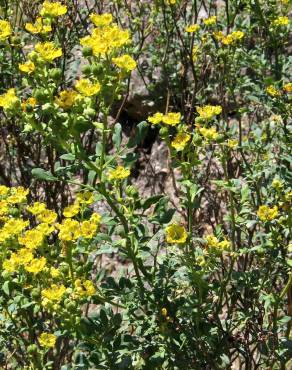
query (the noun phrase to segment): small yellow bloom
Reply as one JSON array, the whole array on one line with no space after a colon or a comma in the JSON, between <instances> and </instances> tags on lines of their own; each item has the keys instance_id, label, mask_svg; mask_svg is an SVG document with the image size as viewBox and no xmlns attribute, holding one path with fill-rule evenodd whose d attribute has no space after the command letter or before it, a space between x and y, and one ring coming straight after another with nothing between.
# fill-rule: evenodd
<instances>
[{"instance_id":1,"label":"small yellow bloom","mask_svg":"<svg viewBox=\"0 0 292 370\"><path fill-rule=\"evenodd\" d=\"M185 28L185 30L186 32L191 33L197 32L200 28L201 27L197 24L193 24L188 26Z\"/></svg>"},{"instance_id":2,"label":"small yellow bloom","mask_svg":"<svg viewBox=\"0 0 292 370\"><path fill-rule=\"evenodd\" d=\"M282 95L280 94L282 93L278 90L272 85L271 85L267 87L266 86L266 91L270 96L275 97Z\"/></svg>"},{"instance_id":3,"label":"small yellow bloom","mask_svg":"<svg viewBox=\"0 0 292 370\"><path fill-rule=\"evenodd\" d=\"M94 84L88 79L80 79L80 80L76 82L75 87L82 95L89 97L95 95L99 93L101 89L101 86L99 82L94 83Z\"/></svg>"},{"instance_id":4,"label":"small yellow bloom","mask_svg":"<svg viewBox=\"0 0 292 370\"><path fill-rule=\"evenodd\" d=\"M108 174L108 178L110 181L117 180L123 180L130 176L130 170L125 168L122 166L118 166L114 169L111 169Z\"/></svg>"},{"instance_id":5,"label":"small yellow bloom","mask_svg":"<svg viewBox=\"0 0 292 370\"><path fill-rule=\"evenodd\" d=\"M187 234L186 229L182 226L178 224L172 224L166 228L165 231L166 235L166 239L167 243L174 244L183 244L186 242L187 238Z\"/></svg>"},{"instance_id":6,"label":"small yellow bloom","mask_svg":"<svg viewBox=\"0 0 292 370\"><path fill-rule=\"evenodd\" d=\"M78 221L74 220L68 218L68 219L63 220L62 224L60 224L57 226L59 230L59 239L63 241L71 241L76 240L81 236L80 225Z\"/></svg>"},{"instance_id":7,"label":"small yellow bloom","mask_svg":"<svg viewBox=\"0 0 292 370\"><path fill-rule=\"evenodd\" d=\"M94 201L94 197L92 193L93 192L87 191L80 193L77 194L77 198L76 199L77 203L82 204L92 204Z\"/></svg>"},{"instance_id":8,"label":"small yellow bloom","mask_svg":"<svg viewBox=\"0 0 292 370\"><path fill-rule=\"evenodd\" d=\"M112 14L108 13L103 13L105 14L90 14L90 19L93 24L97 27L104 27L109 26L112 22L113 19Z\"/></svg>"},{"instance_id":9,"label":"small yellow bloom","mask_svg":"<svg viewBox=\"0 0 292 370\"><path fill-rule=\"evenodd\" d=\"M9 190L9 189L8 187L4 185L0 185L0 196L6 196L8 194Z\"/></svg>"},{"instance_id":10,"label":"small yellow bloom","mask_svg":"<svg viewBox=\"0 0 292 370\"><path fill-rule=\"evenodd\" d=\"M62 56L62 49L60 48L56 48L56 47L53 42L46 42L42 43L37 43L35 46L35 50L40 56L43 60L51 63L55 59Z\"/></svg>"},{"instance_id":11,"label":"small yellow bloom","mask_svg":"<svg viewBox=\"0 0 292 370\"><path fill-rule=\"evenodd\" d=\"M37 215L41 213L46 210L46 204L44 203L38 202L33 203L31 206L29 206L26 208L28 212L32 213L33 215Z\"/></svg>"},{"instance_id":12,"label":"small yellow bloom","mask_svg":"<svg viewBox=\"0 0 292 370\"><path fill-rule=\"evenodd\" d=\"M173 126L177 125L180 121L181 117L181 113L169 113L165 115L164 114L161 121L167 125Z\"/></svg>"},{"instance_id":13,"label":"small yellow bloom","mask_svg":"<svg viewBox=\"0 0 292 370\"><path fill-rule=\"evenodd\" d=\"M40 257L42 258L35 258L29 262L29 263L25 265L25 270L32 273L36 275L37 274L43 270L46 264L46 258L44 257Z\"/></svg>"},{"instance_id":14,"label":"small yellow bloom","mask_svg":"<svg viewBox=\"0 0 292 370\"><path fill-rule=\"evenodd\" d=\"M115 58L112 59L113 63L118 67L129 72L135 69L137 65L136 61L130 56L131 55L126 54L119 57Z\"/></svg>"},{"instance_id":15,"label":"small yellow bloom","mask_svg":"<svg viewBox=\"0 0 292 370\"><path fill-rule=\"evenodd\" d=\"M227 142L227 146L231 149L235 149L238 145L238 140L234 139L229 139Z\"/></svg>"},{"instance_id":16,"label":"small yellow bloom","mask_svg":"<svg viewBox=\"0 0 292 370\"><path fill-rule=\"evenodd\" d=\"M176 0L165 0L166 5L175 5L176 4Z\"/></svg>"},{"instance_id":17,"label":"small yellow bloom","mask_svg":"<svg viewBox=\"0 0 292 370\"><path fill-rule=\"evenodd\" d=\"M292 93L292 82L290 82L286 84L283 86L284 91L286 91L288 93Z\"/></svg>"},{"instance_id":18,"label":"small yellow bloom","mask_svg":"<svg viewBox=\"0 0 292 370\"><path fill-rule=\"evenodd\" d=\"M215 117L220 114L221 114L222 110L222 107L220 106L204 105L206 106L198 107L196 109L200 117L200 119L205 120L209 120Z\"/></svg>"},{"instance_id":19,"label":"small yellow bloom","mask_svg":"<svg viewBox=\"0 0 292 370\"><path fill-rule=\"evenodd\" d=\"M27 99L22 101L21 106L22 109L25 113L27 110L27 106L35 107L37 103L36 99L33 97L31 97Z\"/></svg>"},{"instance_id":20,"label":"small yellow bloom","mask_svg":"<svg viewBox=\"0 0 292 370\"><path fill-rule=\"evenodd\" d=\"M49 288L45 289L43 289L41 293L42 297L48 300L49 301L59 302L62 298L66 291L66 289L64 285L60 285L52 284Z\"/></svg>"},{"instance_id":21,"label":"small yellow bloom","mask_svg":"<svg viewBox=\"0 0 292 370\"><path fill-rule=\"evenodd\" d=\"M150 123L154 124L158 124L162 122L163 116L163 114L158 112L157 114L156 112L153 116L149 116L147 119Z\"/></svg>"},{"instance_id":22,"label":"small yellow bloom","mask_svg":"<svg viewBox=\"0 0 292 370\"><path fill-rule=\"evenodd\" d=\"M86 239L91 239L95 236L97 229L97 223L95 222L90 221L86 220L85 222L84 220L80 226L80 232L81 236L85 238Z\"/></svg>"},{"instance_id":23,"label":"small yellow bloom","mask_svg":"<svg viewBox=\"0 0 292 370\"><path fill-rule=\"evenodd\" d=\"M42 347L51 348L55 346L56 341L57 337L54 334L46 333L45 332L41 334L38 339L40 344Z\"/></svg>"},{"instance_id":24,"label":"small yellow bloom","mask_svg":"<svg viewBox=\"0 0 292 370\"><path fill-rule=\"evenodd\" d=\"M54 267L51 267L50 270L50 274L52 277L53 278L57 278L61 275L60 270Z\"/></svg>"},{"instance_id":25,"label":"small yellow bloom","mask_svg":"<svg viewBox=\"0 0 292 370\"><path fill-rule=\"evenodd\" d=\"M80 207L78 203L75 203L69 206L64 208L63 215L67 218L71 218L77 215L80 211Z\"/></svg>"},{"instance_id":26,"label":"small yellow bloom","mask_svg":"<svg viewBox=\"0 0 292 370\"><path fill-rule=\"evenodd\" d=\"M166 317L168 314L168 312L166 308L162 308L161 311L162 316Z\"/></svg>"},{"instance_id":27,"label":"small yellow bloom","mask_svg":"<svg viewBox=\"0 0 292 370\"><path fill-rule=\"evenodd\" d=\"M289 23L289 18L286 16L279 16L279 17L275 19L272 23L275 27L283 26L287 26Z\"/></svg>"},{"instance_id":28,"label":"small yellow bloom","mask_svg":"<svg viewBox=\"0 0 292 370\"><path fill-rule=\"evenodd\" d=\"M260 206L257 212L257 214L260 220L265 221L271 221L277 217L278 215L278 208L277 206L271 207L271 208L266 205L261 205L263 206Z\"/></svg>"},{"instance_id":29,"label":"small yellow bloom","mask_svg":"<svg viewBox=\"0 0 292 370\"><path fill-rule=\"evenodd\" d=\"M40 12L40 15L47 17L58 17L63 15L67 13L67 7L59 2L50 2L46 0L45 0L42 6L42 8Z\"/></svg>"},{"instance_id":30,"label":"small yellow bloom","mask_svg":"<svg viewBox=\"0 0 292 370\"><path fill-rule=\"evenodd\" d=\"M171 142L171 146L175 148L178 151L182 151L188 143L190 141L191 137L188 133L178 133L174 140Z\"/></svg>"},{"instance_id":31,"label":"small yellow bloom","mask_svg":"<svg viewBox=\"0 0 292 370\"><path fill-rule=\"evenodd\" d=\"M30 73L34 72L35 68L35 66L33 62L31 61L27 61L27 62L23 64L19 64L19 70L22 72L30 74Z\"/></svg>"},{"instance_id":32,"label":"small yellow bloom","mask_svg":"<svg viewBox=\"0 0 292 370\"><path fill-rule=\"evenodd\" d=\"M92 281L91 280L87 280L83 281L79 279L78 278L75 282L75 283L74 295L81 297L89 297L93 296L96 292L96 289Z\"/></svg>"},{"instance_id":33,"label":"small yellow bloom","mask_svg":"<svg viewBox=\"0 0 292 370\"><path fill-rule=\"evenodd\" d=\"M11 26L9 22L4 20L0 20L0 41L3 41L7 39L12 33L12 31Z\"/></svg>"},{"instance_id":34,"label":"small yellow bloom","mask_svg":"<svg viewBox=\"0 0 292 370\"><path fill-rule=\"evenodd\" d=\"M97 213L93 213L90 218L90 221L96 224L100 224L101 220L101 215L100 215Z\"/></svg>"},{"instance_id":35,"label":"small yellow bloom","mask_svg":"<svg viewBox=\"0 0 292 370\"><path fill-rule=\"evenodd\" d=\"M42 245L44 239L44 235L41 231L34 229L32 229L25 232L24 235L18 237L18 239L19 243L29 249L35 249Z\"/></svg>"},{"instance_id":36,"label":"small yellow bloom","mask_svg":"<svg viewBox=\"0 0 292 370\"><path fill-rule=\"evenodd\" d=\"M35 22L34 24L30 23L26 23L25 25L25 29L29 32L33 34L44 34L48 33L52 31L52 28L50 24L48 24L44 23L44 20L40 17L38 17Z\"/></svg>"},{"instance_id":37,"label":"small yellow bloom","mask_svg":"<svg viewBox=\"0 0 292 370\"><path fill-rule=\"evenodd\" d=\"M214 141L218 139L219 135L215 127L208 128L202 127L203 128L199 128L199 131L202 136L207 140L210 141Z\"/></svg>"},{"instance_id":38,"label":"small yellow bloom","mask_svg":"<svg viewBox=\"0 0 292 370\"><path fill-rule=\"evenodd\" d=\"M275 190L280 191L283 189L284 185L282 181L278 178L274 178L272 182L272 186Z\"/></svg>"},{"instance_id":39,"label":"small yellow bloom","mask_svg":"<svg viewBox=\"0 0 292 370\"><path fill-rule=\"evenodd\" d=\"M16 108L19 103L19 100L15 93L15 89L13 88L9 89L8 88L7 92L1 95L0 96L0 107L3 107L4 110L8 110L11 109Z\"/></svg>"},{"instance_id":40,"label":"small yellow bloom","mask_svg":"<svg viewBox=\"0 0 292 370\"><path fill-rule=\"evenodd\" d=\"M75 104L77 96L78 95L76 91L72 90L64 90L60 92L58 97L55 98L55 101L57 105L65 110L70 108Z\"/></svg>"},{"instance_id":41,"label":"small yellow bloom","mask_svg":"<svg viewBox=\"0 0 292 370\"><path fill-rule=\"evenodd\" d=\"M216 24L217 20L217 17L215 16L211 16L211 17L204 19L203 20L204 24L207 26L213 25Z\"/></svg>"},{"instance_id":42,"label":"small yellow bloom","mask_svg":"<svg viewBox=\"0 0 292 370\"><path fill-rule=\"evenodd\" d=\"M57 215L54 211L46 209L40 213L36 215L36 219L40 222L49 224L53 224L56 220L57 219Z\"/></svg>"}]
</instances>

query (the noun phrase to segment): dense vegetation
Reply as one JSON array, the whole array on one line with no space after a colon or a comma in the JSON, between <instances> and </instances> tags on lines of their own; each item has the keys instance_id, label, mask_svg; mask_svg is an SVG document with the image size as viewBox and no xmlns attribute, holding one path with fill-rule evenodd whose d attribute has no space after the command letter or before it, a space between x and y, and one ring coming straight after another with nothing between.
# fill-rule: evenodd
<instances>
[{"instance_id":1,"label":"dense vegetation","mask_svg":"<svg viewBox=\"0 0 292 370\"><path fill-rule=\"evenodd\" d=\"M0 0L0 156L0 365L1 369L271 369L288 369L292 351L291 324L292 308L291 179L291 43L290 0L162 0L62 1Z\"/></svg>"}]
</instances>

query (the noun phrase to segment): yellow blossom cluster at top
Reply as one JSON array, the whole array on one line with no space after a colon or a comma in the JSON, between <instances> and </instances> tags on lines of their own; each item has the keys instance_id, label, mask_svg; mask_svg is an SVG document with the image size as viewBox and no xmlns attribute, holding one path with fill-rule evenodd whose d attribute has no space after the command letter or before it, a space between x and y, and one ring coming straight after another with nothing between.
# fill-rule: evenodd
<instances>
[{"instance_id":1,"label":"yellow blossom cluster at top","mask_svg":"<svg viewBox=\"0 0 292 370\"><path fill-rule=\"evenodd\" d=\"M217 17L216 16L212 16L210 17L203 20L203 21L206 26L210 26L216 24L217 20Z\"/></svg>"},{"instance_id":2,"label":"yellow blossom cluster at top","mask_svg":"<svg viewBox=\"0 0 292 370\"><path fill-rule=\"evenodd\" d=\"M128 30L124 30L120 28L115 24L112 24L112 16L109 14L104 14L100 15L96 14L91 14L90 19L95 24L96 28L94 28L90 36L86 36L80 40L81 46L90 48L95 56L103 56L110 53L123 46L130 42L130 34Z\"/></svg>"},{"instance_id":3,"label":"yellow blossom cluster at top","mask_svg":"<svg viewBox=\"0 0 292 370\"><path fill-rule=\"evenodd\" d=\"M260 220L265 221L271 221L275 219L278 215L278 206L270 207L266 205L261 205L258 210L257 213L258 216Z\"/></svg>"},{"instance_id":4,"label":"yellow blossom cluster at top","mask_svg":"<svg viewBox=\"0 0 292 370\"><path fill-rule=\"evenodd\" d=\"M52 2L45 0L43 4L42 3L42 8L40 12L40 15L46 17L58 17L63 15L67 13L67 7L59 2Z\"/></svg>"},{"instance_id":5,"label":"yellow blossom cluster at top","mask_svg":"<svg viewBox=\"0 0 292 370\"><path fill-rule=\"evenodd\" d=\"M273 26L278 27L283 26L287 26L289 23L289 18L286 16L279 16L279 17L275 19L272 23Z\"/></svg>"},{"instance_id":6,"label":"yellow blossom cluster at top","mask_svg":"<svg viewBox=\"0 0 292 370\"><path fill-rule=\"evenodd\" d=\"M185 228L184 227L184 226L177 224L170 224L165 230L166 235L166 239L167 243L172 244L184 244L186 241L188 236Z\"/></svg>"},{"instance_id":7,"label":"yellow blossom cluster at top","mask_svg":"<svg viewBox=\"0 0 292 370\"><path fill-rule=\"evenodd\" d=\"M215 117L220 114L221 114L222 110L222 107L220 106L204 105L206 106L198 107L196 109L199 115L200 119L205 120L209 120Z\"/></svg>"},{"instance_id":8,"label":"yellow blossom cluster at top","mask_svg":"<svg viewBox=\"0 0 292 370\"><path fill-rule=\"evenodd\" d=\"M1 107L5 110L7 110L15 108L19 104L19 100L17 96L16 97L15 89L13 88L9 89L8 88L7 92L1 95L0 96L0 107Z\"/></svg>"},{"instance_id":9,"label":"yellow blossom cluster at top","mask_svg":"<svg viewBox=\"0 0 292 370\"><path fill-rule=\"evenodd\" d=\"M217 237L213 235L207 235L204 239L208 247L212 250L216 252L228 251L231 247L231 244L229 240L225 239L224 239L221 241L219 241Z\"/></svg>"},{"instance_id":10,"label":"yellow blossom cluster at top","mask_svg":"<svg viewBox=\"0 0 292 370\"><path fill-rule=\"evenodd\" d=\"M163 123L167 125L174 126L175 126L180 123L181 118L181 114L179 113L174 113L172 112L167 114L163 114L158 112L153 115L148 117L148 121L153 124L158 124Z\"/></svg>"},{"instance_id":11,"label":"yellow blossom cluster at top","mask_svg":"<svg viewBox=\"0 0 292 370\"><path fill-rule=\"evenodd\" d=\"M53 334L44 332L44 333L41 334L38 339L40 344L42 347L51 348L55 346L56 341L57 337Z\"/></svg>"},{"instance_id":12,"label":"yellow blossom cluster at top","mask_svg":"<svg viewBox=\"0 0 292 370\"><path fill-rule=\"evenodd\" d=\"M0 41L3 41L7 39L12 33L12 31L11 26L9 22L4 20L0 20Z\"/></svg>"},{"instance_id":13,"label":"yellow blossom cluster at top","mask_svg":"<svg viewBox=\"0 0 292 370\"><path fill-rule=\"evenodd\" d=\"M224 45L230 45L240 40L244 37L244 32L240 31L234 31L231 33L227 35L224 35L221 31L214 33L214 37Z\"/></svg>"}]
</instances>

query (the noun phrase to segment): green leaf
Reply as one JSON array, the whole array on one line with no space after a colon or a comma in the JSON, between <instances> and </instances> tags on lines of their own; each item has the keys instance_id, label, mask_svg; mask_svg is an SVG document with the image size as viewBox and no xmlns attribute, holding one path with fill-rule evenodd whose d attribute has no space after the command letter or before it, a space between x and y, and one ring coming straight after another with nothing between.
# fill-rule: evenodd
<instances>
[{"instance_id":1,"label":"green leaf","mask_svg":"<svg viewBox=\"0 0 292 370\"><path fill-rule=\"evenodd\" d=\"M152 205L158 202L163 196L164 195L157 195L150 197L143 202L142 207L143 210L146 210L152 206L150 205Z\"/></svg>"},{"instance_id":2,"label":"green leaf","mask_svg":"<svg viewBox=\"0 0 292 370\"><path fill-rule=\"evenodd\" d=\"M140 143L142 142L142 141L145 137L148 131L148 124L144 121L138 124L136 128L136 133L134 137L130 139L127 146L128 148L132 148L136 146Z\"/></svg>"},{"instance_id":3,"label":"green leaf","mask_svg":"<svg viewBox=\"0 0 292 370\"><path fill-rule=\"evenodd\" d=\"M114 128L114 130L113 137L112 137L114 145L116 150L120 148L121 141L122 137L122 127L120 123L117 123Z\"/></svg>"},{"instance_id":4,"label":"green leaf","mask_svg":"<svg viewBox=\"0 0 292 370\"><path fill-rule=\"evenodd\" d=\"M10 281L5 281L3 285L2 284L2 289L6 295L9 295L10 291L9 286Z\"/></svg>"},{"instance_id":5,"label":"green leaf","mask_svg":"<svg viewBox=\"0 0 292 370\"><path fill-rule=\"evenodd\" d=\"M69 161L74 161L75 159L75 155L74 155L71 153L66 153L68 154L64 154L60 156L61 159Z\"/></svg>"},{"instance_id":6,"label":"green leaf","mask_svg":"<svg viewBox=\"0 0 292 370\"><path fill-rule=\"evenodd\" d=\"M51 172L45 170L41 168L36 168L32 170L32 175L37 178L41 180L50 181L54 181L58 180L58 178L52 175Z\"/></svg>"}]
</instances>

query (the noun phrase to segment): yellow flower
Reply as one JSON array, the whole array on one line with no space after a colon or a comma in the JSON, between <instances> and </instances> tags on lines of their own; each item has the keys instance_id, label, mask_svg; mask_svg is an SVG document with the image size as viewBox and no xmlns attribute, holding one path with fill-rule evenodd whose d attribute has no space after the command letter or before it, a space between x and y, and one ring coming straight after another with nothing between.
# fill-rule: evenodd
<instances>
[{"instance_id":1,"label":"yellow flower","mask_svg":"<svg viewBox=\"0 0 292 370\"><path fill-rule=\"evenodd\" d=\"M56 48L53 42L45 42L43 43L38 43L35 45L35 49L37 53L38 52L40 56L43 60L51 63L55 59L62 56L62 49L60 48Z\"/></svg>"},{"instance_id":2,"label":"yellow flower","mask_svg":"<svg viewBox=\"0 0 292 370\"><path fill-rule=\"evenodd\" d=\"M57 278L61 275L60 270L54 267L51 267L50 270L50 274L52 277L53 278Z\"/></svg>"},{"instance_id":3,"label":"yellow flower","mask_svg":"<svg viewBox=\"0 0 292 370\"><path fill-rule=\"evenodd\" d=\"M175 5L176 4L176 0L165 0L166 5Z\"/></svg>"},{"instance_id":4,"label":"yellow flower","mask_svg":"<svg viewBox=\"0 0 292 370\"><path fill-rule=\"evenodd\" d=\"M25 73L29 73L29 74L33 72L34 72L35 68L35 66L33 62L29 61L27 61L27 62L23 64L19 64L19 70Z\"/></svg>"},{"instance_id":5,"label":"yellow flower","mask_svg":"<svg viewBox=\"0 0 292 370\"><path fill-rule=\"evenodd\" d=\"M46 24L42 23L44 22L42 18L40 17L38 17L35 22L34 24L30 23L26 23L25 25L25 29L29 32L33 34L43 34L48 33L52 31L52 28L50 24Z\"/></svg>"},{"instance_id":6,"label":"yellow flower","mask_svg":"<svg viewBox=\"0 0 292 370\"><path fill-rule=\"evenodd\" d=\"M162 308L161 311L161 315L165 317L168 315L168 312L166 308Z\"/></svg>"},{"instance_id":7,"label":"yellow flower","mask_svg":"<svg viewBox=\"0 0 292 370\"><path fill-rule=\"evenodd\" d=\"M30 206L29 206L26 208L27 210L28 211L34 215L37 215L41 213L45 210L46 210L46 204L44 203L36 202L34 203Z\"/></svg>"},{"instance_id":8,"label":"yellow flower","mask_svg":"<svg viewBox=\"0 0 292 370\"><path fill-rule=\"evenodd\" d=\"M66 289L64 285L62 284L60 285L52 284L49 288L45 289L44 288L41 292L42 297L48 301L52 301L59 302L62 298L66 291Z\"/></svg>"},{"instance_id":9,"label":"yellow flower","mask_svg":"<svg viewBox=\"0 0 292 370\"><path fill-rule=\"evenodd\" d=\"M15 93L15 89L13 88L9 89L8 88L7 92L1 95L0 96L0 107L3 107L4 111L5 110L16 108L19 103L19 100Z\"/></svg>"},{"instance_id":10,"label":"yellow flower","mask_svg":"<svg viewBox=\"0 0 292 370\"><path fill-rule=\"evenodd\" d=\"M215 127L207 128L203 127L198 129L200 133L206 140L211 141L217 140L219 136L218 132L217 132Z\"/></svg>"},{"instance_id":11,"label":"yellow flower","mask_svg":"<svg viewBox=\"0 0 292 370\"><path fill-rule=\"evenodd\" d=\"M33 97L31 97L27 99L22 101L21 106L22 109L25 113L27 110L27 106L30 105L31 107L35 107L37 103L36 99Z\"/></svg>"},{"instance_id":12,"label":"yellow flower","mask_svg":"<svg viewBox=\"0 0 292 370\"><path fill-rule=\"evenodd\" d=\"M101 89L101 86L99 82L94 83L94 84L88 79L80 79L80 80L76 82L75 87L81 94L88 97L98 94Z\"/></svg>"},{"instance_id":13,"label":"yellow flower","mask_svg":"<svg viewBox=\"0 0 292 370\"><path fill-rule=\"evenodd\" d=\"M169 113L165 115L163 115L162 120L162 122L168 125L174 126L178 124L180 121L181 117L181 113Z\"/></svg>"},{"instance_id":14,"label":"yellow flower","mask_svg":"<svg viewBox=\"0 0 292 370\"><path fill-rule=\"evenodd\" d=\"M9 22L4 20L0 20L0 41L2 41L8 38L12 33L12 31L11 26Z\"/></svg>"},{"instance_id":15,"label":"yellow flower","mask_svg":"<svg viewBox=\"0 0 292 370\"><path fill-rule=\"evenodd\" d=\"M8 204L6 200L0 200L0 214L1 216L6 215L9 211L9 209Z\"/></svg>"},{"instance_id":16,"label":"yellow flower","mask_svg":"<svg viewBox=\"0 0 292 370\"><path fill-rule=\"evenodd\" d=\"M213 118L217 115L221 114L222 110L222 108L221 106L217 106L205 105L206 106L198 107L196 109L200 117L200 119L207 120L209 120Z\"/></svg>"},{"instance_id":17,"label":"yellow flower","mask_svg":"<svg viewBox=\"0 0 292 370\"><path fill-rule=\"evenodd\" d=\"M90 14L90 16L89 16L92 23L97 27L104 27L109 26L112 22L113 19L112 14L108 13L103 13L105 14Z\"/></svg>"},{"instance_id":18,"label":"yellow flower","mask_svg":"<svg viewBox=\"0 0 292 370\"><path fill-rule=\"evenodd\" d=\"M55 346L56 341L57 337L54 334L46 333L45 332L41 334L38 339L40 344L42 347L51 348Z\"/></svg>"},{"instance_id":19,"label":"yellow flower","mask_svg":"<svg viewBox=\"0 0 292 370\"><path fill-rule=\"evenodd\" d=\"M90 221L96 224L100 224L101 220L101 215L100 215L97 213L93 213L90 218Z\"/></svg>"},{"instance_id":20,"label":"yellow flower","mask_svg":"<svg viewBox=\"0 0 292 370\"><path fill-rule=\"evenodd\" d=\"M41 232L44 236L48 236L49 235L55 230L54 227L55 226L50 225L47 223L40 223L35 229Z\"/></svg>"},{"instance_id":21,"label":"yellow flower","mask_svg":"<svg viewBox=\"0 0 292 370\"><path fill-rule=\"evenodd\" d=\"M283 182L278 178L274 178L272 182L272 187L278 191L281 191L284 186Z\"/></svg>"},{"instance_id":22,"label":"yellow flower","mask_svg":"<svg viewBox=\"0 0 292 370\"><path fill-rule=\"evenodd\" d=\"M135 69L137 65L136 61L130 56L130 55L126 54L116 58L111 59L116 66L129 72Z\"/></svg>"},{"instance_id":23,"label":"yellow flower","mask_svg":"<svg viewBox=\"0 0 292 370\"><path fill-rule=\"evenodd\" d=\"M158 112L157 114L156 112L153 116L149 116L147 119L150 123L154 124L158 124L162 122L163 116L163 114Z\"/></svg>"},{"instance_id":24,"label":"yellow flower","mask_svg":"<svg viewBox=\"0 0 292 370\"><path fill-rule=\"evenodd\" d=\"M50 2L46 0L45 0L42 6L40 13L43 16L54 17L58 17L63 15L67 13L67 7L63 5L59 2Z\"/></svg>"},{"instance_id":25,"label":"yellow flower","mask_svg":"<svg viewBox=\"0 0 292 370\"><path fill-rule=\"evenodd\" d=\"M25 202L27 199L26 199L29 192L29 190L21 186L17 187L11 188L11 194L7 199L8 203L14 204L21 203Z\"/></svg>"},{"instance_id":26,"label":"yellow flower","mask_svg":"<svg viewBox=\"0 0 292 370\"><path fill-rule=\"evenodd\" d=\"M257 214L260 220L265 221L271 221L277 217L278 215L278 208L279 207L275 206L271 208L266 205L261 205L263 206L260 206L257 212Z\"/></svg>"},{"instance_id":27,"label":"yellow flower","mask_svg":"<svg viewBox=\"0 0 292 370\"><path fill-rule=\"evenodd\" d=\"M187 233L184 227L178 224L172 224L166 228L165 231L166 235L166 239L167 243L174 244L183 244L186 242L187 238Z\"/></svg>"},{"instance_id":28,"label":"yellow flower","mask_svg":"<svg viewBox=\"0 0 292 370\"><path fill-rule=\"evenodd\" d=\"M201 27L197 24L193 24L188 26L185 28L185 30L186 32L191 33L197 32L200 28Z\"/></svg>"},{"instance_id":29,"label":"yellow flower","mask_svg":"<svg viewBox=\"0 0 292 370\"><path fill-rule=\"evenodd\" d=\"M184 150L185 147L189 141L190 141L191 137L189 134L185 133L179 133L171 143L171 146L175 148L177 151L181 151Z\"/></svg>"},{"instance_id":30,"label":"yellow flower","mask_svg":"<svg viewBox=\"0 0 292 370\"><path fill-rule=\"evenodd\" d=\"M46 209L40 213L36 215L37 220L40 222L46 223L48 224L52 224L56 221L57 217L57 215L54 211Z\"/></svg>"},{"instance_id":31,"label":"yellow flower","mask_svg":"<svg viewBox=\"0 0 292 370\"><path fill-rule=\"evenodd\" d=\"M211 17L204 19L203 20L204 24L207 26L213 25L216 24L217 20L217 17L215 16L211 16Z\"/></svg>"},{"instance_id":32,"label":"yellow flower","mask_svg":"<svg viewBox=\"0 0 292 370\"><path fill-rule=\"evenodd\" d=\"M25 232L24 235L18 237L18 239L19 243L29 249L35 249L42 245L44 237L44 235L41 231L34 229L32 229Z\"/></svg>"},{"instance_id":33,"label":"yellow flower","mask_svg":"<svg viewBox=\"0 0 292 370\"><path fill-rule=\"evenodd\" d=\"M279 17L275 19L272 23L275 27L283 26L287 26L289 23L289 18L286 16L279 16Z\"/></svg>"},{"instance_id":34,"label":"yellow flower","mask_svg":"<svg viewBox=\"0 0 292 370\"><path fill-rule=\"evenodd\" d=\"M121 180L125 179L130 176L130 170L125 168L122 166L118 166L114 169L112 169L109 171L108 178L110 181L115 180Z\"/></svg>"},{"instance_id":35,"label":"yellow flower","mask_svg":"<svg viewBox=\"0 0 292 370\"><path fill-rule=\"evenodd\" d=\"M288 82L290 83L285 84L283 87L284 90L288 93L292 93L292 82Z\"/></svg>"},{"instance_id":36,"label":"yellow flower","mask_svg":"<svg viewBox=\"0 0 292 370\"><path fill-rule=\"evenodd\" d=\"M193 62L196 62L198 58L199 47L198 46L194 46L192 50L192 58Z\"/></svg>"},{"instance_id":37,"label":"yellow flower","mask_svg":"<svg viewBox=\"0 0 292 370\"><path fill-rule=\"evenodd\" d=\"M80 212L80 207L78 203L75 203L71 205L67 207L66 206L63 212L63 215L68 218L74 217L76 215Z\"/></svg>"},{"instance_id":38,"label":"yellow flower","mask_svg":"<svg viewBox=\"0 0 292 370\"><path fill-rule=\"evenodd\" d=\"M19 235L29 224L29 222L22 219L9 219L4 225L0 231L0 242L2 242L12 237Z\"/></svg>"},{"instance_id":39,"label":"yellow flower","mask_svg":"<svg viewBox=\"0 0 292 370\"><path fill-rule=\"evenodd\" d=\"M44 257L40 257L42 258L35 258L29 262L29 263L25 265L25 270L32 273L36 275L37 274L43 270L46 264L46 258Z\"/></svg>"},{"instance_id":40,"label":"yellow flower","mask_svg":"<svg viewBox=\"0 0 292 370\"><path fill-rule=\"evenodd\" d=\"M273 97L280 96L281 94L282 93L278 90L272 85L271 85L267 87L266 86L266 91L269 95Z\"/></svg>"},{"instance_id":41,"label":"yellow flower","mask_svg":"<svg viewBox=\"0 0 292 370\"><path fill-rule=\"evenodd\" d=\"M207 246L217 252L220 252L224 250L230 250L231 246L231 242L226 239L221 240L223 241L219 241L217 237L213 235L207 235L204 239L207 244Z\"/></svg>"},{"instance_id":42,"label":"yellow flower","mask_svg":"<svg viewBox=\"0 0 292 370\"><path fill-rule=\"evenodd\" d=\"M227 146L232 149L235 149L238 145L238 140L234 139L229 139L227 142Z\"/></svg>"},{"instance_id":43,"label":"yellow flower","mask_svg":"<svg viewBox=\"0 0 292 370\"><path fill-rule=\"evenodd\" d=\"M76 201L80 204L92 204L94 202L94 198L92 192L88 191L84 191L86 192L79 193L78 192Z\"/></svg>"},{"instance_id":44,"label":"yellow flower","mask_svg":"<svg viewBox=\"0 0 292 370\"><path fill-rule=\"evenodd\" d=\"M81 236L85 238L86 239L91 239L95 236L97 228L97 223L95 222L89 221L87 220L83 222L80 227L80 232Z\"/></svg>"},{"instance_id":45,"label":"yellow flower","mask_svg":"<svg viewBox=\"0 0 292 370\"><path fill-rule=\"evenodd\" d=\"M96 292L96 289L92 281L88 280L82 281L79 279L77 279L74 284L75 286L74 292L77 297L89 297L93 296Z\"/></svg>"},{"instance_id":46,"label":"yellow flower","mask_svg":"<svg viewBox=\"0 0 292 370\"><path fill-rule=\"evenodd\" d=\"M9 190L9 188L4 185L0 185L0 196L4 196L8 194Z\"/></svg>"},{"instance_id":47,"label":"yellow flower","mask_svg":"<svg viewBox=\"0 0 292 370\"><path fill-rule=\"evenodd\" d=\"M57 105L65 110L71 108L74 104L76 101L77 95L78 95L76 91L70 90L64 90L60 92L58 97L55 98L55 101Z\"/></svg>"},{"instance_id":48,"label":"yellow flower","mask_svg":"<svg viewBox=\"0 0 292 370\"><path fill-rule=\"evenodd\" d=\"M59 230L59 239L63 241L71 241L75 240L79 238L81 234L80 231L80 226L78 221L70 219L64 219L62 223L57 226Z\"/></svg>"}]
</instances>

